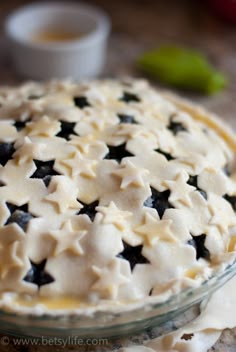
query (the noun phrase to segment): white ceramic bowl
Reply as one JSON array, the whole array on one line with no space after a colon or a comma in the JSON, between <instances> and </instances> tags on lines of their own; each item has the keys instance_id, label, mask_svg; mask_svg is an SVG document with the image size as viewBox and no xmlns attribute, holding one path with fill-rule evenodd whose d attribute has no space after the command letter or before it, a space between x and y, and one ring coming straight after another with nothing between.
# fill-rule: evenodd
<instances>
[{"instance_id":1,"label":"white ceramic bowl","mask_svg":"<svg viewBox=\"0 0 236 352\"><path fill-rule=\"evenodd\" d=\"M101 71L105 61L107 41L110 28L110 23L109 19L105 13L96 7L78 3L63 1L65 2L46 2L33 4L23 7L16 11L7 18L5 25L5 32L8 39L14 65L19 74L31 79L69 78L78 79L91 78L97 76ZM61 42L37 42L32 39L32 35L43 30L49 30L51 31L62 30L70 32L84 32L80 39Z\"/></svg>"}]
</instances>

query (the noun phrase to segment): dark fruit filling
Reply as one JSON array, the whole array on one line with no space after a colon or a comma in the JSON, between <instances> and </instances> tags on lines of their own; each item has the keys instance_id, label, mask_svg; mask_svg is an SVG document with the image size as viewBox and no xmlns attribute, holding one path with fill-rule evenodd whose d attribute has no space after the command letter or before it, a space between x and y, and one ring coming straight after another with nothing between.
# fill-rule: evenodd
<instances>
[{"instance_id":1,"label":"dark fruit filling","mask_svg":"<svg viewBox=\"0 0 236 352\"><path fill-rule=\"evenodd\" d=\"M79 97L74 97L74 104L81 109L86 108L84 107L89 107L91 106L88 101L86 97L84 96L77 96Z\"/></svg>"},{"instance_id":2,"label":"dark fruit filling","mask_svg":"<svg viewBox=\"0 0 236 352\"><path fill-rule=\"evenodd\" d=\"M198 187L198 176L196 175L194 176L190 176L187 182L187 184L191 185L189 186L194 186L199 192L203 197L203 198L207 200L207 193L203 190Z\"/></svg>"},{"instance_id":3,"label":"dark fruit filling","mask_svg":"<svg viewBox=\"0 0 236 352\"><path fill-rule=\"evenodd\" d=\"M230 167L228 164L226 164L223 169L223 172L228 176L232 175L231 174Z\"/></svg>"},{"instance_id":4,"label":"dark fruit filling","mask_svg":"<svg viewBox=\"0 0 236 352\"><path fill-rule=\"evenodd\" d=\"M15 151L14 144L12 143L0 143L0 163L3 167L11 158L12 160L12 155L13 155Z\"/></svg>"},{"instance_id":5,"label":"dark fruit filling","mask_svg":"<svg viewBox=\"0 0 236 352\"><path fill-rule=\"evenodd\" d=\"M168 199L170 195L170 191L168 190L161 192L160 192L155 189L151 187L151 189L152 195L144 201L144 206L156 209L156 210L158 213L160 218L162 218L166 209L173 208L173 206L169 203Z\"/></svg>"},{"instance_id":6,"label":"dark fruit filling","mask_svg":"<svg viewBox=\"0 0 236 352\"><path fill-rule=\"evenodd\" d=\"M128 261L130 265L130 266L132 272L136 264L145 264L150 263L147 258L144 257L141 252L142 252L143 245L135 246L131 246L125 242L123 240L124 250L117 255L117 257L124 259Z\"/></svg>"},{"instance_id":7,"label":"dark fruit filling","mask_svg":"<svg viewBox=\"0 0 236 352\"><path fill-rule=\"evenodd\" d=\"M126 143L125 143L118 146L111 146L107 145L108 149L109 147L109 151L108 153L105 157L104 159L111 159L115 160L119 163L120 163L122 159L126 157L130 157L134 156L134 155L127 151L126 148Z\"/></svg>"},{"instance_id":8,"label":"dark fruit filling","mask_svg":"<svg viewBox=\"0 0 236 352\"><path fill-rule=\"evenodd\" d=\"M132 93L125 91L123 94L123 95L119 100L127 103L132 102L139 102L141 101L139 97L136 95Z\"/></svg>"},{"instance_id":9,"label":"dark fruit filling","mask_svg":"<svg viewBox=\"0 0 236 352\"><path fill-rule=\"evenodd\" d=\"M37 168L33 175L29 178L33 178L42 179L46 186L46 188L49 184L51 180L51 177L55 175L59 175L53 168L55 160L46 161L34 160L34 162Z\"/></svg>"},{"instance_id":10,"label":"dark fruit filling","mask_svg":"<svg viewBox=\"0 0 236 352\"><path fill-rule=\"evenodd\" d=\"M32 283L38 286L39 288L44 285L52 283L54 281L53 277L44 270L46 265L47 259L45 259L39 263L34 263L33 261L29 261L31 262L31 267L27 274L26 275L23 280L27 282Z\"/></svg>"},{"instance_id":11,"label":"dark fruit filling","mask_svg":"<svg viewBox=\"0 0 236 352\"><path fill-rule=\"evenodd\" d=\"M30 220L34 218L34 216L28 212L28 204L25 204L19 207L15 205L10 203L6 203L7 206L11 214L7 221L6 221L5 225L8 225L12 223L15 223L23 229L23 231L26 231L27 230L27 226Z\"/></svg>"},{"instance_id":12,"label":"dark fruit filling","mask_svg":"<svg viewBox=\"0 0 236 352\"><path fill-rule=\"evenodd\" d=\"M180 132L183 131L187 131L187 130L183 125L183 124L179 122L174 122L171 118L169 125L166 127L171 131L172 131L173 134L176 135Z\"/></svg>"},{"instance_id":13,"label":"dark fruit filling","mask_svg":"<svg viewBox=\"0 0 236 352\"><path fill-rule=\"evenodd\" d=\"M95 211L97 210L95 210L99 203L99 201L95 201L89 204L86 204L79 200L79 202L83 205L83 209L82 207L81 209L77 214L77 215L81 215L84 214L88 215L91 220L92 221L93 221L97 212Z\"/></svg>"},{"instance_id":14,"label":"dark fruit filling","mask_svg":"<svg viewBox=\"0 0 236 352\"><path fill-rule=\"evenodd\" d=\"M236 210L236 196L230 196L226 194L225 196L224 194L224 199L226 199L231 205L235 212Z\"/></svg>"},{"instance_id":15,"label":"dark fruit filling","mask_svg":"<svg viewBox=\"0 0 236 352\"><path fill-rule=\"evenodd\" d=\"M209 250L205 247L205 243L206 235L204 234L197 236L192 236L192 239L188 241L188 244L193 246L195 248L196 252L196 257L197 259L202 258L207 259L205 260L210 260L210 254Z\"/></svg>"},{"instance_id":16,"label":"dark fruit filling","mask_svg":"<svg viewBox=\"0 0 236 352\"><path fill-rule=\"evenodd\" d=\"M29 119L28 119L24 121L16 121L14 124L14 125L16 128L18 132L25 128L26 124L31 120Z\"/></svg>"},{"instance_id":17,"label":"dark fruit filling","mask_svg":"<svg viewBox=\"0 0 236 352\"><path fill-rule=\"evenodd\" d=\"M160 149L155 149L155 151L163 155L164 157L165 155L165 157L168 161L173 160L176 158L172 157L172 155L168 153L163 151Z\"/></svg>"},{"instance_id":18,"label":"dark fruit filling","mask_svg":"<svg viewBox=\"0 0 236 352\"><path fill-rule=\"evenodd\" d=\"M137 123L133 116L129 115L122 114L118 114L118 115L120 122L121 123L136 124L137 124Z\"/></svg>"},{"instance_id":19,"label":"dark fruit filling","mask_svg":"<svg viewBox=\"0 0 236 352\"><path fill-rule=\"evenodd\" d=\"M70 139L70 135L77 135L77 134L74 130L76 123L72 122L68 122L64 121L61 120L61 131L55 136L61 137L67 140L68 140Z\"/></svg>"}]
</instances>

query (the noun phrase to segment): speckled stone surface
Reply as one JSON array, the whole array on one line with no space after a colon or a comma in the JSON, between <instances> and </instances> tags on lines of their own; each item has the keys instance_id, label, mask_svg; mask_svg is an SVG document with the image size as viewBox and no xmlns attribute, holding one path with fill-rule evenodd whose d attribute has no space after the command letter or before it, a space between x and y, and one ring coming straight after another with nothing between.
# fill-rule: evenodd
<instances>
[{"instance_id":1,"label":"speckled stone surface","mask_svg":"<svg viewBox=\"0 0 236 352\"><path fill-rule=\"evenodd\" d=\"M178 93L195 101L210 109L218 114L236 129L236 105L235 101L236 81L236 26L224 23L210 14L204 5L205 1L189 0L167 0L163 1L151 0L121 0L117 1L105 0L88 1L101 6L111 15L113 26L113 31L110 39L107 63L103 75L107 77L128 76L142 77L141 73L135 69L135 60L140 53L164 43L173 43L179 45L194 47L204 52L217 67L225 72L229 79L229 84L226 90L218 95L211 97L204 97L199 95L182 92ZM134 337L112 341L108 340L108 344L95 346L86 345L82 346L34 346L30 343L16 345L12 339L1 340L2 336L0 334L0 352L67 352L71 351L89 352L93 351L100 352L106 351L133 343L140 343L144 339L149 338L146 333ZM21 81L12 68L6 55L6 44L0 35L0 84L13 84ZM236 329L232 330L225 330L218 342L209 352L236 352ZM8 1L0 2L0 34L5 16L16 6L28 2L23 0Z\"/></svg>"}]
</instances>

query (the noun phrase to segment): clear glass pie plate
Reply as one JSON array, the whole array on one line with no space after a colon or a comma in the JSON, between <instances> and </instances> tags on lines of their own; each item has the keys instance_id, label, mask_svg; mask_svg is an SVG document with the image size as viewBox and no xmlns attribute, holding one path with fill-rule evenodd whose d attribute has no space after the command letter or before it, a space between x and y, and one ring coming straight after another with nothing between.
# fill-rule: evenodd
<instances>
[{"instance_id":1,"label":"clear glass pie plate","mask_svg":"<svg viewBox=\"0 0 236 352\"><path fill-rule=\"evenodd\" d=\"M223 271L216 274L206 281L199 287L185 290L162 303L155 302L155 297L149 297L153 300L145 300L142 305L129 304L123 312L120 308L116 312L102 311L97 310L95 314L88 316L75 314L62 314L52 315L46 314L39 316L28 314L19 314L7 312L3 310L0 311L0 333L20 336L45 337L64 337L73 336L90 338L103 337L115 338L125 335L133 335L140 332L150 331L155 328L155 335L160 335L183 325L194 318L199 312L197 308L202 300L206 299L215 291L223 285L236 274L236 259Z\"/></svg>"}]
</instances>

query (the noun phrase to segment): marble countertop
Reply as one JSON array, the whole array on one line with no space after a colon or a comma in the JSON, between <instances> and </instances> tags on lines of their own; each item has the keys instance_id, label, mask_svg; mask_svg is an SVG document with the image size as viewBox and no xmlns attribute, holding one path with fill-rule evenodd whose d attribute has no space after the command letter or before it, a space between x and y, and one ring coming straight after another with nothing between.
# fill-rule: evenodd
<instances>
[{"instance_id":1,"label":"marble countertop","mask_svg":"<svg viewBox=\"0 0 236 352\"><path fill-rule=\"evenodd\" d=\"M212 97L208 97L182 92L176 92L201 104L219 115L236 130L236 105L235 101L236 81L236 25L224 23L209 13L203 1L192 0L167 0L163 1L147 0L121 0L117 1L103 0L88 1L104 8L111 17L113 26L109 44L107 62L102 77L131 76L142 77L135 67L135 60L143 51L154 48L159 45L168 43L197 48L208 56L212 63L229 77L229 86L221 93ZM14 71L7 56L6 44L3 37L3 24L5 16L14 8L30 1L19 0L9 1L0 3L0 84L15 84L22 80ZM20 348L11 342L6 346L0 346L0 352L31 352L96 351L102 352L101 346L97 349L89 346L75 347L25 346ZM236 352L236 329L225 331L216 345L209 352ZM122 345L128 341L121 340ZM152 82L159 87L156 82Z\"/></svg>"}]
</instances>

